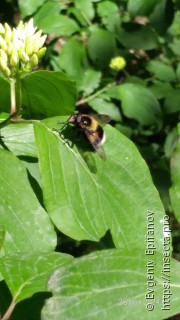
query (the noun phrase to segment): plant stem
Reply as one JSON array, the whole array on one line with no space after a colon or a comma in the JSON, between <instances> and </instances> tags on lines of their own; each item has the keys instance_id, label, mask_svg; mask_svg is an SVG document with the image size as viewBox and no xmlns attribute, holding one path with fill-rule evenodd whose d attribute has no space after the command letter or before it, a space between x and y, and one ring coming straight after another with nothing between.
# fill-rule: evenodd
<instances>
[{"instance_id":1,"label":"plant stem","mask_svg":"<svg viewBox=\"0 0 180 320\"><path fill-rule=\"evenodd\" d=\"M14 300L15 299L13 299L9 307L4 315L1 320L9 320L10 317L14 309L16 304Z\"/></svg>"},{"instance_id":2,"label":"plant stem","mask_svg":"<svg viewBox=\"0 0 180 320\"><path fill-rule=\"evenodd\" d=\"M109 88L117 84L115 83L111 83L107 85L103 88L99 90L93 94L89 96L86 98L79 100L76 104L76 106L78 106L87 102L93 99L102 93L108 89L106 88Z\"/></svg>"},{"instance_id":3,"label":"plant stem","mask_svg":"<svg viewBox=\"0 0 180 320\"><path fill-rule=\"evenodd\" d=\"M16 78L11 79L10 81L10 85L11 103L11 109L10 113L11 115L16 113L18 116L20 113L22 101L21 92L21 79L19 75L17 75Z\"/></svg>"},{"instance_id":4,"label":"plant stem","mask_svg":"<svg viewBox=\"0 0 180 320\"><path fill-rule=\"evenodd\" d=\"M16 111L16 102L15 87L15 79L13 78L14 79L10 79L10 89L11 105L11 109L10 113L11 115L15 113Z\"/></svg>"}]
</instances>

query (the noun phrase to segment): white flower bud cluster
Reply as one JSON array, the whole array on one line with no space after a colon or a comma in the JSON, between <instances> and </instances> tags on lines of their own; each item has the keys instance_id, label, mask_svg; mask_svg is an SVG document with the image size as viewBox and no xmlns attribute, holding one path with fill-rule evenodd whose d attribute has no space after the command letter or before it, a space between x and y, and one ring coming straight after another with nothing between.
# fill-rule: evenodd
<instances>
[{"instance_id":1,"label":"white flower bud cluster","mask_svg":"<svg viewBox=\"0 0 180 320\"><path fill-rule=\"evenodd\" d=\"M23 74L31 71L33 67L35 67L43 56L47 50L43 46L47 36L45 35L42 36L42 30L36 31L37 28L33 26L33 19L30 19L27 23L23 23L23 21L20 21L17 27L12 29L6 22L4 25L0 24L0 71L8 78L14 77L18 74Z\"/></svg>"}]
</instances>

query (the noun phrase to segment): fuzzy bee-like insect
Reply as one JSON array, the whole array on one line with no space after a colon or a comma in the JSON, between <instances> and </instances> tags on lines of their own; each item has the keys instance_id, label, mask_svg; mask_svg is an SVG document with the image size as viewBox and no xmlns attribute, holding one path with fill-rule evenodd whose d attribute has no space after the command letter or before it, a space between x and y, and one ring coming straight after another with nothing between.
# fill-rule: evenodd
<instances>
[{"instance_id":1,"label":"fuzzy bee-like insect","mask_svg":"<svg viewBox=\"0 0 180 320\"><path fill-rule=\"evenodd\" d=\"M59 124L71 124L73 125L82 131L87 138L90 143L101 158L101 159L105 160L105 155L104 148L103 150L102 146L104 143L106 138L105 133L103 129L100 124L105 124L109 123L111 119L110 116L106 115L91 114L89 115L78 113L73 115L72 115L68 118L66 122L62 122L64 123L59 122Z\"/></svg>"}]
</instances>

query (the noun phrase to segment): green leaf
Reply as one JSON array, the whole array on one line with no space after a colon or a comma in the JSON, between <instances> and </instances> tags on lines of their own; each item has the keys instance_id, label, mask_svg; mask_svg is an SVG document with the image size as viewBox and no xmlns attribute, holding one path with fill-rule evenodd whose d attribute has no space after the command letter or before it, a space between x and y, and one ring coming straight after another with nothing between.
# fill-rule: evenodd
<instances>
[{"instance_id":1,"label":"green leaf","mask_svg":"<svg viewBox=\"0 0 180 320\"><path fill-rule=\"evenodd\" d=\"M51 17L58 14L56 13L61 11L60 10L64 8L64 6L62 2L52 1L50 2L45 2L39 9L34 16L34 21L35 25L39 27L40 28L42 21L48 17Z\"/></svg>"},{"instance_id":2,"label":"green leaf","mask_svg":"<svg viewBox=\"0 0 180 320\"><path fill-rule=\"evenodd\" d=\"M180 61L177 66L176 72L177 78L180 82Z\"/></svg>"},{"instance_id":3,"label":"green leaf","mask_svg":"<svg viewBox=\"0 0 180 320\"><path fill-rule=\"evenodd\" d=\"M127 76L127 77L124 82L125 83L133 83L138 84L142 86L146 86L146 82L142 79L140 77L134 76Z\"/></svg>"},{"instance_id":4,"label":"green leaf","mask_svg":"<svg viewBox=\"0 0 180 320\"><path fill-rule=\"evenodd\" d=\"M79 28L78 24L72 19L66 16L62 15L56 13L56 14L49 16L45 17L41 20L39 20L38 25L43 31L44 33L51 34L58 36L70 36L74 33L78 31L80 31Z\"/></svg>"},{"instance_id":5,"label":"green leaf","mask_svg":"<svg viewBox=\"0 0 180 320\"><path fill-rule=\"evenodd\" d=\"M30 74L26 76L22 79L22 98L23 110L28 117L37 119L52 116L58 115L71 114L74 110L76 99L76 90L75 83L68 78L68 76L61 72L38 71Z\"/></svg>"},{"instance_id":6,"label":"green leaf","mask_svg":"<svg viewBox=\"0 0 180 320\"><path fill-rule=\"evenodd\" d=\"M180 142L178 142L176 146L176 148L171 158L170 164L171 168L171 177L172 185L170 189L170 193L171 203L176 216L179 221L180 221ZM179 134L180 136L180 123L178 128Z\"/></svg>"},{"instance_id":7,"label":"green leaf","mask_svg":"<svg viewBox=\"0 0 180 320\"><path fill-rule=\"evenodd\" d=\"M179 112L180 110L180 89L174 89L169 92L169 93L166 97L164 103L164 111L167 113L172 113Z\"/></svg>"},{"instance_id":8,"label":"green leaf","mask_svg":"<svg viewBox=\"0 0 180 320\"><path fill-rule=\"evenodd\" d=\"M4 226L3 228L0 224L0 250L1 252L1 248L2 248L5 236L5 231Z\"/></svg>"},{"instance_id":9,"label":"green leaf","mask_svg":"<svg viewBox=\"0 0 180 320\"><path fill-rule=\"evenodd\" d=\"M111 58L113 57L115 50L115 40L114 35L110 32L106 30L100 29L98 29L93 32L92 33L89 39L88 46L88 51L89 55L92 60L100 69L107 68Z\"/></svg>"},{"instance_id":10,"label":"green leaf","mask_svg":"<svg viewBox=\"0 0 180 320\"><path fill-rule=\"evenodd\" d=\"M10 112L10 107L11 105L10 100L10 85L8 81L1 77L0 78L0 112Z\"/></svg>"},{"instance_id":11,"label":"green leaf","mask_svg":"<svg viewBox=\"0 0 180 320\"><path fill-rule=\"evenodd\" d=\"M2 137L1 138L3 142L9 150L15 154L16 155L26 156L37 157L37 153L35 144L34 133L32 124L25 124L21 123L23 124L12 124L5 127L1 130Z\"/></svg>"},{"instance_id":12,"label":"green leaf","mask_svg":"<svg viewBox=\"0 0 180 320\"><path fill-rule=\"evenodd\" d=\"M149 89L137 84L133 84L127 83L122 85L121 85L112 89L114 91L116 91L120 98L122 103L122 108L124 115L130 118L136 119L140 124L145 125L150 125L154 124L158 127L160 127L162 123L162 115L159 103Z\"/></svg>"},{"instance_id":13,"label":"green leaf","mask_svg":"<svg viewBox=\"0 0 180 320\"><path fill-rule=\"evenodd\" d=\"M83 80L84 71L85 55L85 49L82 43L76 39L71 39L66 42L61 51L58 59L60 67L70 76L75 80L76 80L77 85L80 86Z\"/></svg>"},{"instance_id":14,"label":"green leaf","mask_svg":"<svg viewBox=\"0 0 180 320\"><path fill-rule=\"evenodd\" d=\"M175 38L174 38L172 43L168 44L168 46L176 56L179 56L180 48L180 40Z\"/></svg>"},{"instance_id":15,"label":"green leaf","mask_svg":"<svg viewBox=\"0 0 180 320\"><path fill-rule=\"evenodd\" d=\"M52 252L52 253L37 254L33 253L19 254L15 254L4 257L0 259L0 272L2 273L15 302L16 303L27 298L31 297L34 293L43 291L47 291L47 283L48 279L51 274L56 268L67 264L71 262L73 258L69 255Z\"/></svg>"},{"instance_id":16,"label":"green leaf","mask_svg":"<svg viewBox=\"0 0 180 320\"><path fill-rule=\"evenodd\" d=\"M93 7L92 0L85 0L87 1L81 0L75 0L74 3L75 6L80 12L83 17L86 17L86 21L87 19L92 20L94 18L95 12Z\"/></svg>"},{"instance_id":17,"label":"green leaf","mask_svg":"<svg viewBox=\"0 0 180 320\"><path fill-rule=\"evenodd\" d=\"M146 66L146 69L150 72L154 74L157 79L167 82L175 81L176 79L176 75L174 71L171 66L166 65L163 63L159 61L151 60L151 62L150 60Z\"/></svg>"},{"instance_id":18,"label":"green leaf","mask_svg":"<svg viewBox=\"0 0 180 320\"><path fill-rule=\"evenodd\" d=\"M174 16L174 4L172 0L161 0L155 7L153 11L149 17L149 20L151 24L155 29L157 33L163 36L172 22L172 20Z\"/></svg>"},{"instance_id":19,"label":"green leaf","mask_svg":"<svg viewBox=\"0 0 180 320\"><path fill-rule=\"evenodd\" d=\"M28 0L24 1L22 0L18 0L18 3L20 11L24 19L27 16L29 16L33 14L45 1L46 0Z\"/></svg>"},{"instance_id":20,"label":"green leaf","mask_svg":"<svg viewBox=\"0 0 180 320\"><path fill-rule=\"evenodd\" d=\"M148 15L161 0L139 0L133 1L135 0L129 0L128 3L128 11L132 17L146 15Z\"/></svg>"},{"instance_id":21,"label":"green leaf","mask_svg":"<svg viewBox=\"0 0 180 320\"><path fill-rule=\"evenodd\" d=\"M83 75L82 83L80 88L83 92L83 96L89 95L94 92L95 89L97 89L100 83L101 77L102 76L101 72L96 71L92 69L89 69L85 71Z\"/></svg>"},{"instance_id":22,"label":"green leaf","mask_svg":"<svg viewBox=\"0 0 180 320\"><path fill-rule=\"evenodd\" d=\"M52 133L43 126L39 124L35 124L35 134L38 153L44 202L49 215L57 228L72 238L79 240L86 239L97 241L101 238L108 229L110 230L114 241L117 247L126 247L128 248L144 246L144 236L147 226L147 216L149 211L154 212L154 221L156 228L155 242L158 250L161 250L162 244L161 240L162 236L162 218L164 214L164 210L158 194L152 182L148 168L139 153L134 144L116 130L107 125L104 129L107 137L105 145L106 161L102 161L97 154L94 156L88 145L83 144L84 139L72 148L69 146L76 133L70 128L64 129L59 137L58 133ZM57 127L57 118L47 119L43 123L52 128ZM94 167L90 167L89 163L94 164ZM88 156L87 160L87 151L89 151Z\"/></svg>"},{"instance_id":23,"label":"green leaf","mask_svg":"<svg viewBox=\"0 0 180 320\"><path fill-rule=\"evenodd\" d=\"M3 226L6 232L3 248L7 254L19 252L35 252L42 251L46 252L53 249L56 244L56 236L52 224L45 211L40 205L28 182L27 173L25 168L21 161L8 151L0 149L0 184L1 188L0 199L0 208L1 210L0 225Z\"/></svg>"},{"instance_id":24,"label":"green leaf","mask_svg":"<svg viewBox=\"0 0 180 320\"><path fill-rule=\"evenodd\" d=\"M180 278L179 270L180 266L179 262L162 255L157 252L152 256L146 256L144 251L134 251L104 250L106 251L96 252L81 258L75 260L67 266L58 268L51 277L48 283L48 287L53 293L53 297L47 300L42 311L42 320L57 320L61 319L65 320L88 319L94 320L101 319L105 320L132 319L148 320L152 319L157 320L161 320L180 312L180 308L178 298L179 294ZM167 309L161 310L167 301ZM151 298L147 299L148 293ZM170 277L171 279L171 288L170 285ZM165 268L165 260L166 264L167 268Z\"/></svg>"},{"instance_id":25,"label":"green leaf","mask_svg":"<svg viewBox=\"0 0 180 320\"><path fill-rule=\"evenodd\" d=\"M156 33L151 29L147 26L142 26L137 30L127 31L121 28L118 35L118 39L120 43L124 46L129 49L134 48L132 49L138 50L142 49L146 50L150 50L158 47L158 38Z\"/></svg>"},{"instance_id":26,"label":"green leaf","mask_svg":"<svg viewBox=\"0 0 180 320\"><path fill-rule=\"evenodd\" d=\"M152 92L156 99L161 99L165 97L171 92L172 88L171 84L164 82L166 83L158 82L154 82L151 86L150 88L149 86L150 91Z\"/></svg>"},{"instance_id":27,"label":"green leaf","mask_svg":"<svg viewBox=\"0 0 180 320\"><path fill-rule=\"evenodd\" d=\"M102 18L103 25L104 24L109 31L117 33L121 24L121 20L119 11L118 6L114 3L110 1L102 1L104 2L100 2L97 7L97 11L98 15Z\"/></svg>"},{"instance_id":28,"label":"green leaf","mask_svg":"<svg viewBox=\"0 0 180 320\"><path fill-rule=\"evenodd\" d=\"M88 103L92 108L94 110L98 113L101 114L106 114L110 116L112 120L117 121L123 120L122 119L120 111L116 105L110 101L107 100L110 100L107 95L99 95L99 96L89 101L89 103Z\"/></svg>"},{"instance_id":29,"label":"green leaf","mask_svg":"<svg viewBox=\"0 0 180 320\"><path fill-rule=\"evenodd\" d=\"M164 144L164 151L165 155L167 158L171 156L176 146L179 139L177 128L176 127L172 129L168 134Z\"/></svg>"}]
</instances>

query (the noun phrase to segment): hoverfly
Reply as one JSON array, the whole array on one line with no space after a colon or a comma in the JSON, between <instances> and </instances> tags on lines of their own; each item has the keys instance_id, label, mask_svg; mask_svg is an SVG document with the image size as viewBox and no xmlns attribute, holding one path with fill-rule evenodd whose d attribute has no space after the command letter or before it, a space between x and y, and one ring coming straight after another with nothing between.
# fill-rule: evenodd
<instances>
[{"instance_id":1,"label":"hoverfly","mask_svg":"<svg viewBox=\"0 0 180 320\"><path fill-rule=\"evenodd\" d=\"M60 123L62 122L58 122L58 124L64 124L66 125L71 124L78 129L82 131L87 138L89 142L90 143L101 158L101 159L105 160L105 153L103 148L102 147L106 139L105 133L103 129L100 124L105 124L109 123L111 119L110 116L101 114L90 114L90 115L78 113L72 115L68 118L66 122Z\"/></svg>"}]
</instances>

